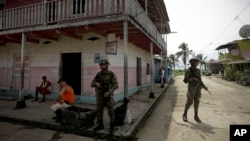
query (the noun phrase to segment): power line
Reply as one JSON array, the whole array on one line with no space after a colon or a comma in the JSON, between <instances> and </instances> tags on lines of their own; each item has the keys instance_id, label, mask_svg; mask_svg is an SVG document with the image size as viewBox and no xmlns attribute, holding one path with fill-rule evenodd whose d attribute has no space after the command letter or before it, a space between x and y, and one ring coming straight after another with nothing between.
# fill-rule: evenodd
<instances>
[{"instance_id":1,"label":"power line","mask_svg":"<svg viewBox=\"0 0 250 141\"><path fill-rule=\"evenodd\" d=\"M232 25L234 21L238 19L242 24L244 24L240 18L239 17L248 7L250 4L250 2L248 2L248 3L237 15L229 24L224 30L221 30L223 31L219 33L217 37L216 35L216 39L215 37L212 41L199 51L199 53L204 50L210 45L214 43L213 42L217 40L228 28Z\"/></svg>"}]
</instances>

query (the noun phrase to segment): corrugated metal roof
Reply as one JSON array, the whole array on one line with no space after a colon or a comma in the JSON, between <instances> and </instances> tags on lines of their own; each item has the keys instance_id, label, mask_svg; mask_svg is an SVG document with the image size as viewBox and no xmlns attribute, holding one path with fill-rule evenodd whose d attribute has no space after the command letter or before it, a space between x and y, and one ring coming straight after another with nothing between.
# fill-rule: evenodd
<instances>
[{"instance_id":1,"label":"corrugated metal roof","mask_svg":"<svg viewBox=\"0 0 250 141\"><path fill-rule=\"evenodd\" d=\"M237 43L236 41L231 41L233 42L230 42L226 44L218 46L215 50L218 50L226 48L232 47L238 44Z\"/></svg>"}]
</instances>

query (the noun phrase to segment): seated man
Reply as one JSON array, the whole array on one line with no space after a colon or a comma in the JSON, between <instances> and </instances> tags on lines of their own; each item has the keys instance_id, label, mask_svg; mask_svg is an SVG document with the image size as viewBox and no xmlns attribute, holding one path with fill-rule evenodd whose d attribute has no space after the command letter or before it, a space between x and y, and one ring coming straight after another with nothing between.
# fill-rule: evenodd
<instances>
[{"instance_id":1,"label":"seated man","mask_svg":"<svg viewBox=\"0 0 250 141\"><path fill-rule=\"evenodd\" d=\"M54 103L51 107L51 108L54 112L56 115L57 116L52 118L55 119L60 122L62 122L62 109L65 108L72 106L72 105L74 101L74 92L73 88L69 85L67 83L64 79L61 79L57 82L61 88L58 98L56 99Z\"/></svg>"},{"instance_id":2,"label":"seated man","mask_svg":"<svg viewBox=\"0 0 250 141\"><path fill-rule=\"evenodd\" d=\"M45 102L45 96L46 94L50 94L52 92L49 90L49 86L51 86L50 80L49 82L46 77L47 76L43 76L42 78L43 82L42 80L41 85L36 87L35 95L35 99L31 102L38 101L38 93L42 94L43 95L43 99L40 101L38 102L40 103Z\"/></svg>"}]
</instances>

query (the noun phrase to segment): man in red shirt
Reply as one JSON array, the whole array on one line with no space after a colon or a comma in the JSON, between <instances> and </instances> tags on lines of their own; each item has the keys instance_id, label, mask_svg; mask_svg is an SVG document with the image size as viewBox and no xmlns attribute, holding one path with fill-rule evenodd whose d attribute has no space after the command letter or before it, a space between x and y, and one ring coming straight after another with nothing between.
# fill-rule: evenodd
<instances>
[{"instance_id":1,"label":"man in red shirt","mask_svg":"<svg viewBox=\"0 0 250 141\"><path fill-rule=\"evenodd\" d=\"M73 88L69 85L67 84L66 80L62 79L61 79L57 82L61 88L58 98L54 101L54 103L51 107L51 108L55 113L56 115L57 116L52 118L55 119L59 121L60 123L62 119L62 109L65 108L72 106L72 105L74 101L74 92Z\"/></svg>"},{"instance_id":2,"label":"man in red shirt","mask_svg":"<svg viewBox=\"0 0 250 141\"><path fill-rule=\"evenodd\" d=\"M38 102L40 103L45 102L45 96L46 94L50 94L52 92L49 90L49 86L51 86L51 85L50 81L48 81L46 76L43 76L42 79L41 85L36 87L35 96L35 98L32 102L38 101L38 93L42 94L43 95L43 99L40 101Z\"/></svg>"}]
</instances>

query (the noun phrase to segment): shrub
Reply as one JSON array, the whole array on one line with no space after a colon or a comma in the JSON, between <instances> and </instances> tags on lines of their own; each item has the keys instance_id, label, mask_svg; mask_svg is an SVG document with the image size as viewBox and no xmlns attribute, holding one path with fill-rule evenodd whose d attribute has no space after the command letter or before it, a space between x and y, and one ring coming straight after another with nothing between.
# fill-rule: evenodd
<instances>
[{"instance_id":1,"label":"shrub","mask_svg":"<svg viewBox=\"0 0 250 141\"><path fill-rule=\"evenodd\" d=\"M233 80L234 79L233 76L233 70L231 68L227 68L225 71L225 78L228 80Z\"/></svg>"}]
</instances>

